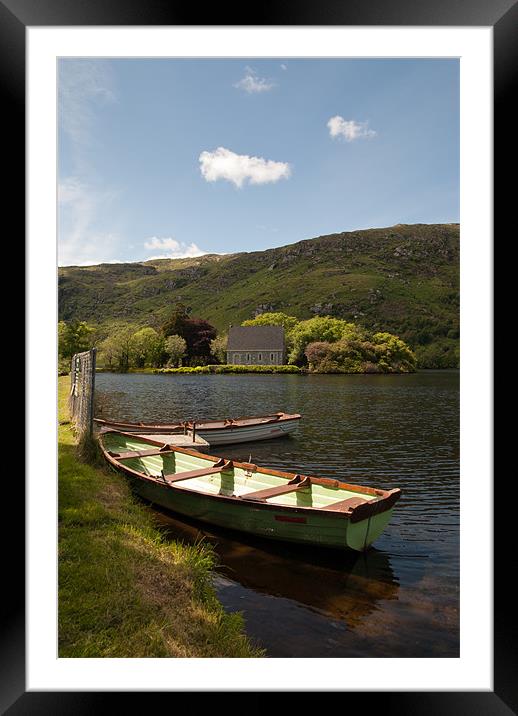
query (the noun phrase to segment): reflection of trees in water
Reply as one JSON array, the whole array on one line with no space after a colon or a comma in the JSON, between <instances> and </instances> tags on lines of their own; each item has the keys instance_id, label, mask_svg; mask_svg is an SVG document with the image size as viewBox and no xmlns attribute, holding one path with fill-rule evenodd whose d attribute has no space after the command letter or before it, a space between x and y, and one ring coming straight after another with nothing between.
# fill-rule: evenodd
<instances>
[{"instance_id":1,"label":"reflection of trees in water","mask_svg":"<svg viewBox=\"0 0 518 716\"><path fill-rule=\"evenodd\" d=\"M293 600L332 617L345 620L348 626L354 629L361 621L375 610L380 600L398 600L399 583L393 572L388 555L373 548L364 554L334 551L270 541L239 533L234 536L231 532L204 527L192 521L179 521L161 511L157 511L157 520L174 539L182 539L191 543L204 537L214 546L219 558L218 572L246 587L261 593Z\"/></svg>"}]
</instances>

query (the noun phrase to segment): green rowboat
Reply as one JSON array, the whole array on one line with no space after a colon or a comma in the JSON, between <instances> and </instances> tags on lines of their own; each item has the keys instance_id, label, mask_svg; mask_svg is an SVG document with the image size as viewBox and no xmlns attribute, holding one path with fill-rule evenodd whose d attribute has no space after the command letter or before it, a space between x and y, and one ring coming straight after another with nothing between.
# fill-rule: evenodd
<instances>
[{"instance_id":1,"label":"green rowboat","mask_svg":"<svg viewBox=\"0 0 518 716\"><path fill-rule=\"evenodd\" d=\"M125 474L138 494L151 502L181 514L215 525L272 539L342 549L364 551L378 538L390 520L393 508L401 493L400 489L384 490L347 484L335 480L282 472L248 463L242 463L206 455L193 450L168 445L156 440L118 431L107 431L100 434L99 441L104 457L113 468Z\"/></svg>"}]
</instances>

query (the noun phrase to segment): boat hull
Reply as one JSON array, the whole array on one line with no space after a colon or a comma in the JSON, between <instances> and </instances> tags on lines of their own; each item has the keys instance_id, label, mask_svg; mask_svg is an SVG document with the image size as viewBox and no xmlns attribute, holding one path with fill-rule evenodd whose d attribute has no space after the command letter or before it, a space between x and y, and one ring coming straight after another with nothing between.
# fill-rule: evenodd
<instances>
[{"instance_id":1,"label":"boat hull","mask_svg":"<svg viewBox=\"0 0 518 716\"><path fill-rule=\"evenodd\" d=\"M281 438L291 434L297 429L301 416L297 414L293 416L282 416L278 419L270 419L261 421L259 417L255 423L252 419L234 420L232 425L230 421L217 421L201 422L195 426L196 434L205 440L210 446L236 444ZM151 435L170 434L183 431L179 424L165 425L126 423L96 419L97 423L105 428L119 430L130 433ZM188 434L192 434L192 423L186 429Z\"/></svg>"},{"instance_id":2,"label":"boat hull","mask_svg":"<svg viewBox=\"0 0 518 716\"><path fill-rule=\"evenodd\" d=\"M161 444L157 437L151 438L113 431L101 433L99 439L103 454L110 465L128 477L135 492L148 501L175 513L210 524L274 540L339 549L366 550L380 535L391 518L393 507L400 495L400 489L384 490L344 483L337 480L304 476L211 456L189 449Z\"/></svg>"},{"instance_id":3,"label":"boat hull","mask_svg":"<svg viewBox=\"0 0 518 716\"><path fill-rule=\"evenodd\" d=\"M158 483L148 482L126 473L134 492L146 500L176 514L192 518L211 525L234 530L273 540L341 550L365 551L381 534L390 520L392 513L392 508L384 512L354 523L342 516L309 514L305 511L290 510L290 515L280 508L265 510L263 505L251 506L218 500L209 495L202 495L185 490L172 490Z\"/></svg>"},{"instance_id":4,"label":"boat hull","mask_svg":"<svg viewBox=\"0 0 518 716\"><path fill-rule=\"evenodd\" d=\"M211 445L218 445L235 444L256 441L266 440L283 437L290 434L295 431L298 426L298 420L295 419L290 421L286 420L281 423L249 426L218 430L214 429L207 430L201 429L197 429L197 434L204 439Z\"/></svg>"}]
</instances>

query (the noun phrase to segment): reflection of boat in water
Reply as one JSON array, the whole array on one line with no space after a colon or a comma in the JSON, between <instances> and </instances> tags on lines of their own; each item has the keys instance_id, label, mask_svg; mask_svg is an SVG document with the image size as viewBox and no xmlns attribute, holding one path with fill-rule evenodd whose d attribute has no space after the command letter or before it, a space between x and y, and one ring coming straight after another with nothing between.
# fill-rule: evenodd
<instances>
[{"instance_id":1,"label":"reflection of boat in water","mask_svg":"<svg viewBox=\"0 0 518 716\"><path fill-rule=\"evenodd\" d=\"M177 520L166 512L156 511L157 522L175 539L181 539L189 543L199 542L201 538L207 539L214 547L219 559L218 572L245 587L260 593L292 600L335 619L344 620L349 628L353 629L377 609L379 600L398 600L399 583L393 572L388 554L372 548L368 553L334 552L312 547L303 549L289 544L273 544L267 540L237 533L234 540L232 531L210 528L191 520Z\"/></svg>"}]
</instances>

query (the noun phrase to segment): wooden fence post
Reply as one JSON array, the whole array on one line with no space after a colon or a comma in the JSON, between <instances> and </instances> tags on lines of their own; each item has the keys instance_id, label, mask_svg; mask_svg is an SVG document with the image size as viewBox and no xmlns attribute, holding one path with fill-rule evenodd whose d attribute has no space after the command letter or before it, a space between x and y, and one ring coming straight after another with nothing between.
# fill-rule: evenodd
<instances>
[{"instance_id":1,"label":"wooden fence post","mask_svg":"<svg viewBox=\"0 0 518 716\"><path fill-rule=\"evenodd\" d=\"M96 348L92 348L90 352L90 358L89 362L90 374L88 404L88 419L87 426L88 436L92 438L93 432L94 406L95 382L96 358Z\"/></svg>"},{"instance_id":2,"label":"wooden fence post","mask_svg":"<svg viewBox=\"0 0 518 716\"><path fill-rule=\"evenodd\" d=\"M69 407L71 419L81 436L87 435L92 436L93 432L95 385L96 353L96 348L73 355L71 369L71 386L69 400Z\"/></svg>"}]
</instances>

